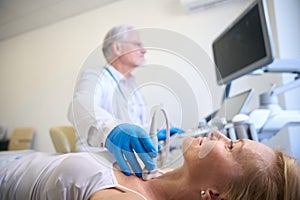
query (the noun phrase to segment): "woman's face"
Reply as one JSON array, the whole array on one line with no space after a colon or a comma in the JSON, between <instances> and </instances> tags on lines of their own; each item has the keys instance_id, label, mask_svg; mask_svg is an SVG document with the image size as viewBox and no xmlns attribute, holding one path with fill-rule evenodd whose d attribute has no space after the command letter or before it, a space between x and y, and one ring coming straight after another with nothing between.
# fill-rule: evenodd
<instances>
[{"instance_id":1,"label":"woman's face","mask_svg":"<svg viewBox=\"0 0 300 200\"><path fill-rule=\"evenodd\" d=\"M221 133L217 132L213 132L209 138L206 137L202 138L188 138L184 140L183 145L185 164L192 180L192 182L202 181L211 186L220 187L230 181L233 177L242 175L242 163L252 162L256 162L260 161L266 165L271 164L276 154L268 147L260 143L245 139L232 141Z\"/></svg>"}]
</instances>

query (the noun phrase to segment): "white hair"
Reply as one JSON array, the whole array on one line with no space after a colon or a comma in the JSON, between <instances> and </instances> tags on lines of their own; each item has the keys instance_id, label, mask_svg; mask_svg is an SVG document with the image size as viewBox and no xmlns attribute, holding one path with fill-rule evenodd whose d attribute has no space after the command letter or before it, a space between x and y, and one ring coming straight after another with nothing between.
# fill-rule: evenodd
<instances>
[{"instance_id":1,"label":"white hair","mask_svg":"<svg viewBox=\"0 0 300 200\"><path fill-rule=\"evenodd\" d=\"M133 27L131 26L125 25L122 25L114 27L113 28L109 30L107 34L105 36L103 41L102 50L104 56L108 62L115 58L111 47L114 42L121 41L127 38L128 34L127 35L128 31L133 30Z\"/></svg>"}]
</instances>

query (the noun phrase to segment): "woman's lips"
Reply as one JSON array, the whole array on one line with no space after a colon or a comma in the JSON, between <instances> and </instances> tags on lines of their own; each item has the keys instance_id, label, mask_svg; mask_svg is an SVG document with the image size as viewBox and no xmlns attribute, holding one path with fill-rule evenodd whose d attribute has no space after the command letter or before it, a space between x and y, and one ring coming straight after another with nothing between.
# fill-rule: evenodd
<instances>
[{"instance_id":1,"label":"woman's lips","mask_svg":"<svg viewBox=\"0 0 300 200\"><path fill-rule=\"evenodd\" d=\"M201 146L203 141L203 138L201 137L198 138L199 142L200 147Z\"/></svg>"}]
</instances>

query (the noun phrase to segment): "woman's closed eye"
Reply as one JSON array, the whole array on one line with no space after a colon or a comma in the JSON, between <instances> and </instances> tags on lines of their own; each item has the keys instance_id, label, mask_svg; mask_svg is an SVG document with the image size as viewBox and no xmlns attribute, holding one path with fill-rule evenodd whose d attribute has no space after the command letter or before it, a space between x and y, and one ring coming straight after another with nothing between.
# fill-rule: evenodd
<instances>
[{"instance_id":1,"label":"woman's closed eye","mask_svg":"<svg viewBox=\"0 0 300 200\"><path fill-rule=\"evenodd\" d=\"M233 140L229 140L231 141L227 144L227 148L230 150L231 150L235 147L234 146Z\"/></svg>"}]
</instances>

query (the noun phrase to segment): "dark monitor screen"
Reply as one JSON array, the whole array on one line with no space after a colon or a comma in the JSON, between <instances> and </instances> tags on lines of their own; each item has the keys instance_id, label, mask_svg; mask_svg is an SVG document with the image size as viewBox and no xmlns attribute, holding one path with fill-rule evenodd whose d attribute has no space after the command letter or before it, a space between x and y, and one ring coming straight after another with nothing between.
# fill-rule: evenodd
<instances>
[{"instance_id":1,"label":"dark monitor screen","mask_svg":"<svg viewBox=\"0 0 300 200\"><path fill-rule=\"evenodd\" d=\"M272 50L270 41L268 24L266 20L265 7L263 0L257 0L252 4L217 38L213 41L213 53L216 66L217 80L220 85L229 83L233 80L247 74L272 62L273 60Z\"/></svg>"}]
</instances>

